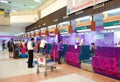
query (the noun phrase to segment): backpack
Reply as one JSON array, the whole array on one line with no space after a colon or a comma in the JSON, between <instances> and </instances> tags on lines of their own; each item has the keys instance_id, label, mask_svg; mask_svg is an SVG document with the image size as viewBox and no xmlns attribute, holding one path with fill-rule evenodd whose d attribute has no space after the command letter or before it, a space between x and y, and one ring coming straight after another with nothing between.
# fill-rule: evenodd
<instances>
[{"instance_id":1,"label":"backpack","mask_svg":"<svg viewBox=\"0 0 120 82\"><path fill-rule=\"evenodd\" d=\"M12 46L13 42L11 41L10 40L7 44L8 48L12 48Z\"/></svg>"}]
</instances>

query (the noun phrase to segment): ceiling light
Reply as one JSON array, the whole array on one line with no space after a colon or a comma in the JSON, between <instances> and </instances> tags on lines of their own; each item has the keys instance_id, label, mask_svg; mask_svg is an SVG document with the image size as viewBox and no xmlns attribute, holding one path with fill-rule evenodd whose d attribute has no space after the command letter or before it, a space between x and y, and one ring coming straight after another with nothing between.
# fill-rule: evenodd
<instances>
[{"instance_id":1,"label":"ceiling light","mask_svg":"<svg viewBox=\"0 0 120 82\"><path fill-rule=\"evenodd\" d=\"M33 0L36 2L41 2L41 0Z\"/></svg>"},{"instance_id":2,"label":"ceiling light","mask_svg":"<svg viewBox=\"0 0 120 82\"><path fill-rule=\"evenodd\" d=\"M0 2L5 3L9 3L9 1L5 0L0 0Z\"/></svg>"},{"instance_id":3,"label":"ceiling light","mask_svg":"<svg viewBox=\"0 0 120 82\"><path fill-rule=\"evenodd\" d=\"M31 8L36 8L33 6L28 6Z\"/></svg>"}]
</instances>

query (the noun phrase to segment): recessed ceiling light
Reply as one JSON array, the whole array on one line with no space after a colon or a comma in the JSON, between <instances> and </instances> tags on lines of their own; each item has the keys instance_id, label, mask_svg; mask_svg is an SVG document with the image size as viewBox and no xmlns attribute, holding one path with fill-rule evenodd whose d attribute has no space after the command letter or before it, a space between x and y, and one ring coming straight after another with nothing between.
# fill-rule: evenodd
<instances>
[{"instance_id":1,"label":"recessed ceiling light","mask_svg":"<svg viewBox=\"0 0 120 82\"><path fill-rule=\"evenodd\" d=\"M28 6L31 8L36 8L33 6Z\"/></svg>"},{"instance_id":2,"label":"recessed ceiling light","mask_svg":"<svg viewBox=\"0 0 120 82\"><path fill-rule=\"evenodd\" d=\"M36 2L41 2L41 0L33 0Z\"/></svg>"}]
</instances>

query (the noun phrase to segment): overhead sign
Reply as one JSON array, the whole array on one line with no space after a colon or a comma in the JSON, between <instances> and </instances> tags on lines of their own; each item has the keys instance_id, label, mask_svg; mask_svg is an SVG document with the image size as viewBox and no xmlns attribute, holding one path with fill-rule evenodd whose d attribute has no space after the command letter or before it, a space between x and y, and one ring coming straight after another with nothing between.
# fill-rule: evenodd
<instances>
[{"instance_id":1,"label":"overhead sign","mask_svg":"<svg viewBox=\"0 0 120 82\"><path fill-rule=\"evenodd\" d=\"M104 27L116 26L120 25L120 21L112 21L110 22L106 22L104 23Z\"/></svg>"},{"instance_id":2,"label":"overhead sign","mask_svg":"<svg viewBox=\"0 0 120 82\"><path fill-rule=\"evenodd\" d=\"M41 34L44 35L45 35L46 29L47 28L41 28L40 31L41 29Z\"/></svg>"},{"instance_id":3,"label":"overhead sign","mask_svg":"<svg viewBox=\"0 0 120 82\"><path fill-rule=\"evenodd\" d=\"M119 28L120 28L120 15L116 15L118 16L110 16L104 19L104 28L106 29Z\"/></svg>"},{"instance_id":4,"label":"overhead sign","mask_svg":"<svg viewBox=\"0 0 120 82\"><path fill-rule=\"evenodd\" d=\"M70 22L62 22L64 23L59 23L58 28L59 28L60 34L64 34L68 33L68 27L70 24Z\"/></svg>"},{"instance_id":5,"label":"overhead sign","mask_svg":"<svg viewBox=\"0 0 120 82\"><path fill-rule=\"evenodd\" d=\"M109 0L67 0L67 14L70 14L78 11L84 9L88 7L93 6L100 3L107 1Z\"/></svg>"},{"instance_id":6,"label":"overhead sign","mask_svg":"<svg viewBox=\"0 0 120 82\"><path fill-rule=\"evenodd\" d=\"M53 26L49 26L48 29L48 30L50 33L55 31L56 25L51 25Z\"/></svg>"}]
</instances>

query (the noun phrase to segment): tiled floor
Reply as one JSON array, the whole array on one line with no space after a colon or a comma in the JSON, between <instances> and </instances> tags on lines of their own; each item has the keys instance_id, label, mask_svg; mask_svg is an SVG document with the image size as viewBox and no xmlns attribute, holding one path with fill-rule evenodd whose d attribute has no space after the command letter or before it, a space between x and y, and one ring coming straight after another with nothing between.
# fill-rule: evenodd
<instances>
[{"instance_id":1,"label":"tiled floor","mask_svg":"<svg viewBox=\"0 0 120 82\"><path fill-rule=\"evenodd\" d=\"M27 65L26 63L27 59L9 59L8 57L8 53L6 52L2 53L0 50L0 82L69 82L67 81L72 82L93 82L91 81L96 82L120 82L119 80L117 80L107 77L97 74L86 71L80 69L66 64L58 65L56 66L61 69L58 69L58 72L49 72L47 76L48 77L44 77L44 75L42 71L40 74L36 74L36 67L34 68L29 68L28 70ZM64 79L67 77L69 79ZM57 81L58 80L60 81Z\"/></svg>"},{"instance_id":2,"label":"tiled floor","mask_svg":"<svg viewBox=\"0 0 120 82\"><path fill-rule=\"evenodd\" d=\"M70 75L65 75L58 77L46 80L40 81L38 82L76 82L80 81L85 82L96 82L94 81L89 79L81 76L77 74L68 74Z\"/></svg>"}]
</instances>

